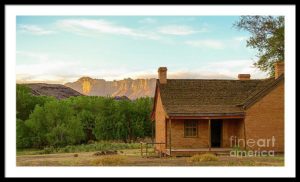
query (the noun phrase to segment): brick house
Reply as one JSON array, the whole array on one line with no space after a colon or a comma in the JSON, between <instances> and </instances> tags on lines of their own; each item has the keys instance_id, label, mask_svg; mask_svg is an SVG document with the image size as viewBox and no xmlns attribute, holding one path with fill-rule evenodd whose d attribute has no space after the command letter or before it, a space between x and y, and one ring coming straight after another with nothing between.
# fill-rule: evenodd
<instances>
[{"instance_id":1,"label":"brick house","mask_svg":"<svg viewBox=\"0 0 300 182\"><path fill-rule=\"evenodd\" d=\"M248 150L272 150L276 152L284 152L284 65L281 61L275 64L275 77L266 79L250 79L250 74L239 74L237 80L209 79L167 79L167 67L160 67L158 70L158 79L156 85L154 104L151 117L155 124L155 143L161 143L155 145L156 151L161 152L167 155L190 155L195 153L211 151L211 152L228 151L234 147L245 148Z\"/></svg>"}]
</instances>

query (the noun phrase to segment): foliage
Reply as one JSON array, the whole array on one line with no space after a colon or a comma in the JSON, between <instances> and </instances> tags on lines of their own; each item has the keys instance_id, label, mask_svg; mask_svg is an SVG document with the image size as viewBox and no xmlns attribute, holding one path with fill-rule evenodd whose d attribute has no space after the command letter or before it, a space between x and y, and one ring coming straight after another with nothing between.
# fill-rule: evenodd
<instances>
[{"instance_id":1,"label":"foliage","mask_svg":"<svg viewBox=\"0 0 300 182\"><path fill-rule=\"evenodd\" d=\"M30 128L34 136L34 147L49 146L64 146L68 144L75 144L80 143L83 138L84 138L84 134L82 124L79 119L75 115L74 110L70 107L63 101L54 100L46 103L44 107L36 106L34 111L30 116L29 120L27 120L25 124Z\"/></svg>"},{"instance_id":2,"label":"foliage","mask_svg":"<svg viewBox=\"0 0 300 182\"><path fill-rule=\"evenodd\" d=\"M85 141L93 141L95 138L92 132L95 127L95 116L91 111L87 110L83 110L77 114L78 119L81 121L84 131L85 135Z\"/></svg>"},{"instance_id":3,"label":"foliage","mask_svg":"<svg viewBox=\"0 0 300 182\"><path fill-rule=\"evenodd\" d=\"M92 144L70 145L69 145L62 147L55 147L51 146L47 147L44 147L44 149L39 151L36 151L35 154L41 154L60 153L68 153L85 152L104 151L112 151L128 149L137 149L141 146L140 145L139 143L119 143L108 141L102 141ZM24 151L22 154L27 154ZM28 153L32 153L30 150Z\"/></svg>"},{"instance_id":4,"label":"foliage","mask_svg":"<svg viewBox=\"0 0 300 182\"><path fill-rule=\"evenodd\" d=\"M34 155L41 154L60 153L74 153L79 152L77 153L84 152L107 151L111 151L129 149L139 149L140 147L140 143L125 143L118 141L119 142L113 141L99 141L92 144L68 145L63 147L57 147L51 146L45 147L42 149L29 148L23 149L25 148L18 148L17 153L17 155ZM140 153L136 154L140 156Z\"/></svg>"},{"instance_id":5,"label":"foliage","mask_svg":"<svg viewBox=\"0 0 300 182\"><path fill-rule=\"evenodd\" d=\"M115 128L116 130L115 125L117 118L117 110L115 101L111 98L107 98L107 99L102 100L101 104L98 106L102 109L101 110L97 115L95 121L95 126L94 133L96 137L96 139L101 140L109 140L116 139L115 134L116 133Z\"/></svg>"},{"instance_id":6,"label":"foliage","mask_svg":"<svg viewBox=\"0 0 300 182\"><path fill-rule=\"evenodd\" d=\"M38 96L38 97L31 94L30 89L24 85L17 84L16 95L17 116L17 118L24 121L28 119L30 114L31 114L37 104L38 105L43 106L44 104L45 103L51 100L53 100L56 98L45 96Z\"/></svg>"},{"instance_id":7,"label":"foliage","mask_svg":"<svg viewBox=\"0 0 300 182\"><path fill-rule=\"evenodd\" d=\"M17 86L17 105L20 104L17 108L17 148L42 148L52 146L56 148L78 144L93 143L94 140L121 140L127 143L135 141L139 138L143 138L151 135L152 122L150 120L150 114L153 102L151 98L141 98L133 101L127 100L118 100L108 97L84 96L72 97L62 100L58 100L54 98L41 96L32 96L29 89L22 85Z\"/></svg>"},{"instance_id":8,"label":"foliage","mask_svg":"<svg viewBox=\"0 0 300 182\"><path fill-rule=\"evenodd\" d=\"M29 127L25 125L25 122L20 119L17 119L16 124L16 131L17 135L16 138L16 142L17 148L27 148L32 146L33 144L31 132Z\"/></svg>"},{"instance_id":9,"label":"foliage","mask_svg":"<svg viewBox=\"0 0 300 182\"><path fill-rule=\"evenodd\" d=\"M258 68L263 71L267 71L270 76L274 76L274 62L279 61L284 61L284 17L282 16L272 17L274 16L241 16L239 21L234 24L235 27L239 29L243 29L251 33L251 36L249 40L247 40L247 46L259 50L257 55L259 59L254 65Z\"/></svg>"},{"instance_id":10,"label":"foliage","mask_svg":"<svg viewBox=\"0 0 300 182\"><path fill-rule=\"evenodd\" d=\"M55 153L58 151L52 146L48 147L45 147L42 152L42 154L48 154Z\"/></svg>"}]
</instances>

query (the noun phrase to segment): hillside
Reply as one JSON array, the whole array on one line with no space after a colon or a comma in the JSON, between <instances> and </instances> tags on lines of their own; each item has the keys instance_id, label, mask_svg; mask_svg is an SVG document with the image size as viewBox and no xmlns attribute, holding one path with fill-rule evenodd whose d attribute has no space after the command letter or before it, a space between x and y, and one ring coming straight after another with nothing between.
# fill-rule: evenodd
<instances>
[{"instance_id":1,"label":"hillside","mask_svg":"<svg viewBox=\"0 0 300 182\"><path fill-rule=\"evenodd\" d=\"M95 79L88 77L83 77L74 82L70 82L65 84L65 86L69 87L81 93L82 94L92 96L110 96L114 97L119 96L125 96L129 98L130 99L135 99L141 97L147 97L145 96L153 97L155 89L156 79L152 78L153 79L130 79L130 78L122 80L114 81L107 81L103 79Z\"/></svg>"},{"instance_id":2,"label":"hillside","mask_svg":"<svg viewBox=\"0 0 300 182\"><path fill-rule=\"evenodd\" d=\"M36 83L33 83L29 84L23 84L30 88L33 95L38 95L53 96L57 98L58 99L62 99L67 98L73 96L79 96L84 95L71 88L67 87L63 85L58 84L54 84Z\"/></svg>"}]
</instances>

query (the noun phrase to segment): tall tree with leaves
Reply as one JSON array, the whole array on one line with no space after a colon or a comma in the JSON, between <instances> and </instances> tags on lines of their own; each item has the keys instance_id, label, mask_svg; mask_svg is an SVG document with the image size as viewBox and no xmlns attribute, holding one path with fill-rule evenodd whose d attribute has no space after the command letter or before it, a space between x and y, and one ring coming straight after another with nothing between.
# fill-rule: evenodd
<instances>
[{"instance_id":1,"label":"tall tree with leaves","mask_svg":"<svg viewBox=\"0 0 300 182\"><path fill-rule=\"evenodd\" d=\"M28 119L30 114L32 113L36 105L38 105L42 106L47 102L55 99L54 97L44 96L38 96L38 97L31 94L30 88L24 85L17 84L16 93L17 118L24 121Z\"/></svg>"},{"instance_id":2,"label":"tall tree with leaves","mask_svg":"<svg viewBox=\"0 0 300 182\"><path fill-rule=\"evenodd\" d=\"M77 144L81 143L85 137L83 127L81 121L77 118L74 110L64 101L55 100L47 102L43 107L37 105L27 121L26 119L25 124L31 133L33 143L33 147L40 148L46 146L63 146Z\"/></svg>"},{"instance_id":3,"label":"tall tree with leaves","mask_svg":"<svg viewBox=\"0 0 300 182\"><path fill-rule=\"evenodd\" d=\"M284 61L284 17L282 16L272 17L274 16L241 16L239 21L238 21L233 25L238 29L242 29L247 31L251 33L251 37L247 41L247 46L259 50L257 55L259 59L258 61L254 63L254 66L258 68L263 71L268 72L269 76L274 76L274 63L278 61Z\"/></svg>"}]
</instances>

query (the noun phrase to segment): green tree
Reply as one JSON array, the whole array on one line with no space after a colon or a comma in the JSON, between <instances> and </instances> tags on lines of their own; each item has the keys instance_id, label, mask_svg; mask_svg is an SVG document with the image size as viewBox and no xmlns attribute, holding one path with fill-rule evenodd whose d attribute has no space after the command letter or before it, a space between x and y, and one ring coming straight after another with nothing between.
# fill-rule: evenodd
<instances>
[{"instance_id":1,"label":"green tree","mask_svg":"<svg viewBox=\"0 0 300 182\"><path fill-rule=\"evenodd\" d=\"M116 101L117 103L118 110L117 126L117 134L118 138L123 140L125 143L130 142L133 138L133 129L132 120L134 119L133 116L133 103L132 105L131 101L125 100L119 100L121 101Z\"/></svg>"},{"instance_id":2,"label":"green tree","mask_svg":"<svg viewBox=\"0 0 300 182\"><path fill-rule=\"evenodd\" d=\"M25 124L29 129L32 133L31 134L32 138L31 139L33 142L31 147L40 148L47 145L48 144L47 140L46 135L48 132L49 131L48 126L49 125L46 121L43 107L37 105L32 113L29 117L29 119L25 121ZM29 132L28 135L30 136Z\"/></svg>"},{"instance_id":3,"label":"green tree","mask_svg":"<svg viewBox=\"0 0 300 182\"><path fill-rule=\"evenodd\" d=\"M84 138L83 126L80 121L76 116L74 111L67 103L63 101L54 100L46 103L43 107L39 106L36 106L33 112L30 116L29 120L24 123L29 127L33 134L34 147L41 147L49 145L52 146L61 146L80 143Z\"/></svg>"},{"instance_id":4,"label":"green tree","mask_svg":"<svg viewBox=\"0 0 300 182\"><path fill-rule=\"evenodd\" d=\"M38 148L42 148L46 146L52 146L56 147L86 142L92 139L103 140L122 140L125 142L130 142L143 137L151 136L151 126L150 115L153 103L153 99L149 98L140 98L133 101L127 100L118 100L108 97L86 96L72 97L62 100L58 100L54 98L42 96L33 96L28 88L24 86L17 86L17 112L17 148L27 148L31 147Z\"/></svg>"},{"instance_id":5,"label":"green tree","mask_svg":"<svg viewBox=\"0 0 300 182\"><path fill-rule=\"evenodd\" d=\"M100 108L100 112L97 115L95 121L95 127L93 132L97 140L109 140L116 139L116 132L115 128L117 111L116 108L115 102L113 98L104 98L103 100L99 100L102 102L99 102L98 107Z\"/></svg>"},{"instance_id":6,"label":"green tree","mask_svg":"<svg viewBox=\"0 0 300 182\"><path fill-rule=\"evenodd\" d=\"M152 100L149 98L140 98L133 101L124 100L120 101L116 101L118 102L118 114L119 112L117 123L117 129L118 137L122 137L119 139L121 139L125 142L130 142L135 140L138 138L143 138L147 136L151 136L152 126L152 124L150 120L150 115L152 107Z\"/></svg>"},{"instance_id":7,"label":"green tree","mask_svg":"<svg viewBox=\"0 0 300 182\"><path fill-rule=\"evenodd\" d=\"M32 133L30 129L25 123L25 122L19 119L17 119L16 124L17 129L16 130L16 140L17 148L27 148L32 147L33 143L32 138Z\"/></svg>"},{"instance_id":8,"label":"green tree","mask_svg":"<svg viewBox=\"0 0 300 182\"><path fill-rule=\"evenodd\" d=\"M37 104L38 105L42 106L48 101L53 100L56 98L45 96L35 96L31 94L31 89L24 85L17 84L16 93L16 100L17 114L17 118L22 120L24 121L28 119L30 114L31 114Z\"/></svg>"},{"instance_id":9,"label":"green tree","mask_svg":"<svg viewBox=\"0 0 300 182\"><path fill-rule=\"evenodd\" d=\"M254 63L254 66L258 68L263 71L268 72L269 76L274 76L274 63L278 61L284 61L284 17L282 16L272 17L274 16L241 16L239 21L233 25L238 29L242 29L250 32L251 36L247 42L247 46L259 50L257 55L259 59L258 61Z\"/></svg>"},{"instance_id":10,"label":"green tree","mask_svg":"<svg viewBox=\"0 0 300 182\"><path fill-rule=\"evenodd\" d=\"M140 114L142 119L141 124L143 125L142 129L143 135L142 135L139 137L151 136L152 132L152 126L153 122L152 122L150 117L152 108L153 106L153 98L145 97L147 98L141 98L137 99L137 104L136 102L137 107L136 108L138 109L139 113Z\"/></svg>"},{"instance_id":11,"label":"green tree","mask_svg":"<svg viewBox=\"0 0 300 182\"><path fill-rule=\"evenodd\" d=\"M81 110L83 111L79 112L77 116L80 121L81 121L86 137L86 141L93 140L95 139L95 137L93 133L93 131L95 127L95 123L96 115L91 112L92 111L86 110Z\"/></svg>"}]
</instances>

